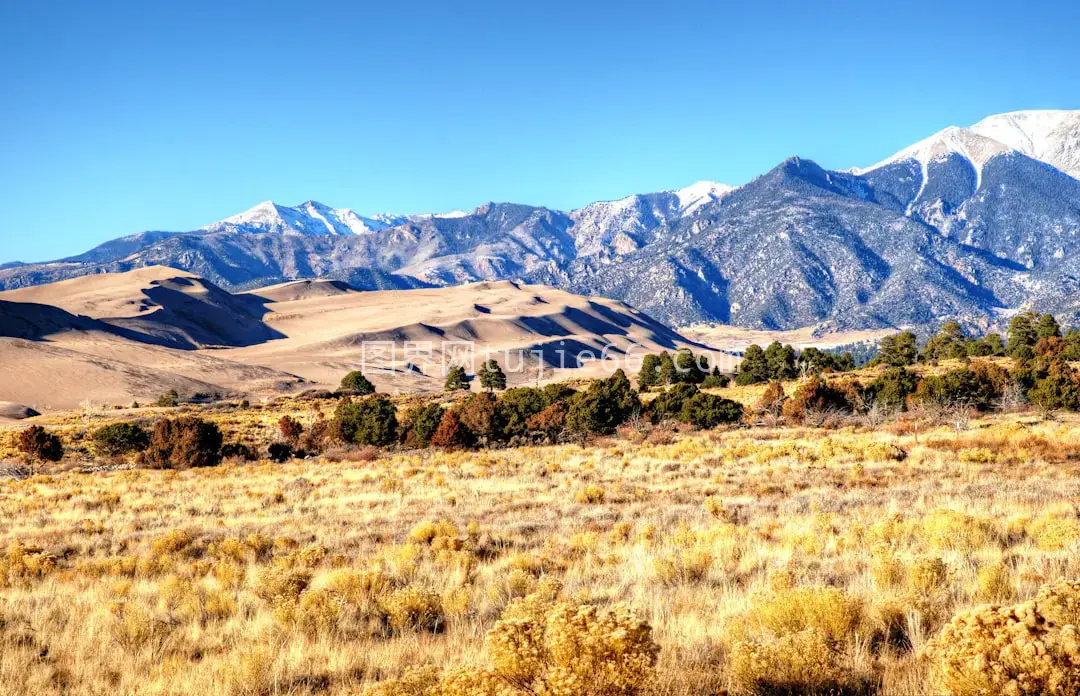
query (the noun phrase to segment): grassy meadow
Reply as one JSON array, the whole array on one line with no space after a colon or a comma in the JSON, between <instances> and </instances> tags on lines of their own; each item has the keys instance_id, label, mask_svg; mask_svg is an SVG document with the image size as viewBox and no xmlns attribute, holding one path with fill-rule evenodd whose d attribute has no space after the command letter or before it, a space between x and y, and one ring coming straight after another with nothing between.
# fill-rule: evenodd
<instances>
[{"instance_id":1,"label":"grassy meadow","mask_svg":"<svg viewBox=\"0 0 1080 696\"><path fill-rule=\"evenodd\" d=\"M1028 670L1031 678L996 680L973 628L949 623L957 614L985 604L1018 605L1018 626L1059 578L1080 578L1080 415L990 414L951 424L865 423L851 417L829 427L729 426L711 431L629 424L610 437L574 444L447 452L338 447L312 458L284 463L227 461L218 467L179 471L130 468L123 461L94 462L84 439L91 428L126 415L103 410L37 418L62 436L70 454L50 471L27 478L0 479L0 694L370 694L375 695L464 694L921 694L1042 693L1076 693L1075 670L1049 674L1065 658L1015 666L1039 650L1023 642L1006 671ZM199 409L233 438L270 439L283 412L309 423L331 404L282 400L248 410ZM1075 611L1080 589L1059 585L1056 597ZM14 457L8 432L0 434L0 457ZM1069 640L1044 641L1050 651L1075 649ZM755 387L719 390L752 400Z\"/></svg>"}]
</instances>

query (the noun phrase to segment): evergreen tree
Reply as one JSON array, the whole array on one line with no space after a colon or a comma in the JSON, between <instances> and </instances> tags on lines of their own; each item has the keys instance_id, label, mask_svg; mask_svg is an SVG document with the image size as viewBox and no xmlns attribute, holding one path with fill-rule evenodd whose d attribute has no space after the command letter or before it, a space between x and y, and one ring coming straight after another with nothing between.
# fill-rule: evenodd
<instances>
[{"instance_id":1,"label":"evergreen tree","mask_svg":"<svg viewBox=\"0 0 1080 696\"><path fill-rule=\"evenodd\" d=\"M1017 315L1011 320L1008 329L1008 336L1007 351L1009 355L1021 359L1029 359L1033 353L1033 348L1038 339L1034 323L1036 316L1028 311Z\"/></svg>"},{"instance_id":2,"label":"evergreen tree","mask_svg":"<svg viewBox=\"0 0 1080 696\"><path fill-rule=\"evenodd\" d=\"M505 436L509 437L526 433L528 419L544 410L549 404L542 390L529 387L507 389L499 398L496 407L498 414L498 418Z\"/></svg>"},{"instance_id":3,"label":"evergreen tree","mask_svg":"<svg viewBox=\"0 0 1080 696\"><path fill-rule=\"evenodd\" d=\"M702 367L702 360L699 356L695 356L691 351L683 349L677 352L675 356L675 362L679 383L699 384L704 380L708 373Z\"/></svg>"},{"instance_id":4,"label":"evergreen tree","mask_svg":"<svg viewBox=\"0 0 1080 696\"><path fill-rule=\"evenodd\" d=\"M350 371L341 381L340 388L343 390L350 390L359 395L366 395L374 393L375 389L373 384L359 371Z\"/></svg>"},{"instance_id":5,"label":"evergreen tree","mask_svg":"<svg viewBox=\"0 0 1080 696\"><path fill-rule=\"evenodd\" d=\"M1038 380L1033 388L1029 391L1028 396L1032 403L1046 411L1064 409L1074 411L1080 409L1080 389L1077 382L1080 378L1072 368L1065 363L1056 362L1051 365L1046 376Z\"/></svg>"},{"instance_id":6,"label":"evergreen tree","mask_svg":"<svg viewBox=\"0 0 1080 696\"><path fill-rule=\"evenodd\" d=\"M819 374L825 370L841 371L845 369L841 364L841 362L836 356L821 350L815 347L806 347L799 355L797 363L799 372ZM850 353L846 353L852 366L846 369L853 369L853 364Z\"/></svg>"},{"instance_id":7,"label":"evergreen tree","mask_svg":"<svg viewBox=\"0 0 1080 696\"><path fill-rule=\"evenodd\" d=\"M976 340L969 344L968 351L969 355L974 356L986 357L995 356L1004 356L1007 351L1000 335L996 333L990 333Z\"/></svg>"},{"instance_id":8,"label":"evergreen tree","mask_svg":"<svg viewBox=\"0 0 1080 696\"><path fill-rule=\"evenodd\" d=\"M874 362L886 364L895 367L902 367L914 364L918 355L917 346L917 340L915 334L909 331L905 331L900 333L887 336L881 339L879 346L879 354Z\"/></svg>"},{"instance_id":9,"label":"evergreen tree","mask_svg":"<svg viewBox=\"0 0 1080 696\"><path fill-rule=\"evenodd\" d=\"M676 369L675 363L671 356L667 351L662 351L659 357L660 363L660 375L659 384L666 386L674 384L678 382L678 373Z\"/></svg>"},{"instance_id":10,"label":"evergreen tree","mask_svg":"<svg viewBox=\"0 0 1080 696\"><path fill-rule=\"evenodd\" d=\"M494 359L490 359L482 363L478 375L480 382L482 388L490 392L496 390L502 390L506 389L506 377L498 363Z\"/></svg>"},{"instance_id":11,"label":"evergreen tree","mask_svg":"<svg viewBox=\"0 0 1080 696\"><path fill-rule=\"evenodd\" d=\"M938 332L928 341L921 354L922 360L958 359L968 354L968 339L961 326L956 321L947 321Z\"/></svg>"},{"instance_id":12,"label":"evergreen tree","mask_svg":"<svg viewBox=\"0 0 1080 696\"><path fill-rule=\"evenodd\" d=\"M722 374L717 366L714 365L709 375L702 381L701 386L703 388L724 388L728 386L730 382L730 378L727 376Z\"/></svg>"},{"instance_id":13,"label":"evergreen tree","mask_svg":"<svg viewBox=\"0 0 1080 696\"><path fill-rule=\"evenodd\" d=\"M624 373L620 368L609 378L594 381L587 392L575 395L570 405L566 420L567 426L576 431L600 434L608 434L634 414L640 407L640 403Z\"/></svg>"},{"instance_id":14,"label":"evergreen tree","mask_svg":"<svg viewBox=\"0 0 1080 696\"><path fill-rule=\"evenodd\" d=\"M899 365L891 368L877 378L869 385L868 390L877 403L887 408L898 409L905 409L906 397L910 394L914 393L918 385L918 376Z\"/></svg>"},{"instance_id":15,"label":"evergreen tree","mask_svg":"<svg viewBox=\"0 0 1080 696\"><path fill-rule=\"evenodd\" d=\"M637 377L637 381L639 389L647 389L658 384L660 380L660 376L661 362L659 356L652 354L648 354L643 357L641 367Z\"/></svg>"},{"instance_id":16,"label":"evergreen tree","mask_svg":"<svg viewBox=\"0 0 1080 696\"><path fill-rule=\"evenodd\" d=\"M779 341L774 341L765 349L765 358L768 368L770 378L774 380L786 380L795 378L798 374L796 366L796 355L794 349L789 345L782 345Z\"/></svg>"},{"instance_id":17,"label":"evergreen tree","mask_svg":"<svg viewBox=\"0 0 1080 696\"><path fill-rule=\"evenodd\" d=\"M442 422L444 410L439 403L431 403L424 406L417 406L410 409L405 418L405 445L412 447L426 447L430 444L431 438Z\"/></svg>"},{"instance_id":18,"label":"evergreen tree","mask_svg":"<svg viewBox=\"0 0 1080 696\"><path fill-rule=\"evenodd\" d=\"M736 380L736 384L745 385L765 382L769 380L770 373L768 363L765 358L765 354L761 347L755 344L751 344L746 349L742 360L739 365L739 370Z\"/></svg>"},{"instance_id":19,"label":"evergreen tree","mask_svg":"<svg viewBox=\"0 0 1080 696\"><path fill-rule=\"evenodd\" d=\"M463 366L456 366L450 366L444 386L445 391L449 392L469 389L469 383L467 374Z\"/></svg>"},{"instance_id":20,"label":"evergreen tree","mask_svg":"<svg viewBox=\"0 0 1080 696\"><path fill-rule=\"evenodd\" d=\"M356 401L346 398L339 402L336 411L337 428L341 439L357 444L380 446L388 445L396 440L398 425L395 406L388 399L377 397L371 397Z\"/></svg>"},{"instance_id":21,"label":"evergreen tree","mask_svg":"<svg viewBox=\"0 0 1080 696\"><path fill-rule=\"evenodd\" d=\"M1047 338L1061 337L1061 332L1059 324L1051 314L1043 314L1035 325L1036 341Z\"/></svg>"}]
</instances>

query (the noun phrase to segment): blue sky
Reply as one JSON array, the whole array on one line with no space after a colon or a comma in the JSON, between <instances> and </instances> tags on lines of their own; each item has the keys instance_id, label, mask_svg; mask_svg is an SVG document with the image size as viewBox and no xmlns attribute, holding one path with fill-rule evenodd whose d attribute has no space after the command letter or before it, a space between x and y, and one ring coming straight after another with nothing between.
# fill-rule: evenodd
<instances>
[{"instance_id":1,"label":"blue sky","mask_svg":"<svg viewBox=\"0 0 1080 696\"><path fill-rule=\"evenodd\" d=\"M1067 2L742 3L426 2L21 2L0 0L0 261L51 259L80 252L105 240L147 229L188 230L270 199L292 205L311 198L364 213L443 211L497 200L571 208L593 200L679 187L704 178L740 185L795 153L836 169L872 163L947 125L968 125L991 113L1028 108L1080 108L1080 6Z\"/></svg>"}]
</instances>

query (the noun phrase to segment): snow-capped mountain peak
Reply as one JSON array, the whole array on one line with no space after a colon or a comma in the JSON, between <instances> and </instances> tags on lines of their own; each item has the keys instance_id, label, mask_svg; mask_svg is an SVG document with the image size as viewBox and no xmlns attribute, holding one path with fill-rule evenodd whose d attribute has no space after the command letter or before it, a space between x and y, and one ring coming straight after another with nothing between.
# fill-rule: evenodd
<instances>
[{"instance_id":1,"label":"snow-capped mountain peak","mask_svg":"<svg viewBox=\"0 0 1080 696\"><path fill-rule=\"evenodd\" d=\"M271 201L265 201L241 213L203 227L200 232L223 232L274 233L309 235L360 235L372 233L403 222L405 217L386 214L374 217L363 217L346 208L335 209L312 199L295 207L282 206Z\"/></svg>"},{"instance_id":2,"label":"snow-capped mountain peak","mask_svg":"<svg viewBox=\"0 0 1080 696\"><path fill-rule=\"evenodd\" d=\"M854 169L855 173L861 174L892 164L909 160L917 160L924 168L932 161L953 154L957 154L969 160L978 173L991 157L1013 150L1010 147L998 141L980 134L969 128L950 126L902 150L888 158L866 169Z\"/></svg>"},{"instance_id":3,"label":"snow-capped mountain peak","mask_svg":"<svg viewBox=\"0 0 1080 696\"><path fill-rule=\"evenodd\" d=\"M690 214L705 205L719 199L734 189L731 185L711 181L701 181L678 190L672 191L678 198L680 210L683 215Z\"/></svg>"},{"instance_id":4,"label":"snow-capped mountain peak","mask_svg":"<svg viewBox=\"0 0 1080 696\"><path fill-rule=\"evenodd\" d=\"M1080 178L1080 111L1056 110L1030 110L1005 113L988 117L971 126L972 131L995 140L1030 157L1044 162L1076 178Z\"/></svg>"},{"instance_id":5,"label":"snow-capped mountain peak","mask_svg":"<svg viewBox=\"0 0 1080 696\"><path fill-rule=\"evenodd\" d=\"M955 153L969 160L978 173L992 157L1009 152L1017 152L1050 165L1075 178L1080 178L1080 111L1048 110L1033 110L1012 112L990 116L969 127L950 126L906 148L870 167L852 169L854 173L861 174L898 162L915 159L925 168L929 162Z\"/></svg>"}]
</instances>

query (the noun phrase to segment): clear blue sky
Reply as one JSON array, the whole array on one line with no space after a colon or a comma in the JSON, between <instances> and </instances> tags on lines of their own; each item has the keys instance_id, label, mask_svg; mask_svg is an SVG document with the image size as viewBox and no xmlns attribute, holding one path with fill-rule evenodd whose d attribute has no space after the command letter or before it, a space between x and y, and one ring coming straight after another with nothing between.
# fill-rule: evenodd
<instances>
[{"instance_id":1,"label":"clear blue sky","mask_svg":"<svg viewBox=\"0 0 1080 696\"><path fill-rule=\"evenodd\" d=\"M311 198L364 213L443 211L497 199L566 208L638 192L680 187L704 178L740 185L794 153L835 168L870 164L946 125L968 125L991 113L1022 108L1080 108L1080 8L1073 2L660 3L514 2L145 2L0 0L0 261L50 259L79 252L107 239L148 229L190 230L269 199L292 205Z\"/></svg>"}]
</instances>

